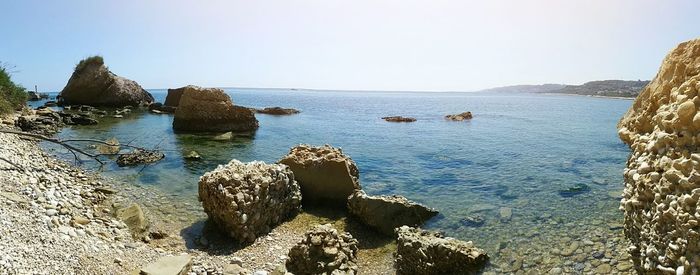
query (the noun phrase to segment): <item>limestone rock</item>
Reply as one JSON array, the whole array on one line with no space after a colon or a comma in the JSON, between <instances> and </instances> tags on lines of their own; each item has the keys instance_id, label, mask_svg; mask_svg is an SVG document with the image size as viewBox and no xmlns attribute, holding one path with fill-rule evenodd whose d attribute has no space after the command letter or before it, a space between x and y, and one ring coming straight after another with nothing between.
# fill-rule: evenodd
<instances>
[{"instance_id":1,"label":"limestone rock","mask_svg":"<svg viewBox=\"0 0 700 275\"><path fill-rule=\"evenodd\" d=\"M339 234L338 231L329 224L318 225L306 232L303 239L290 249L286 263L287 271L297 275L316 274L357 274L357 269L356 258L358 249L357 247L358 241L348 233Z\"/></svg>"},{"instance_id":2,"label":"limestone rock","mask_svg":"<svg viewBox=\"0 0 700 275\"><path fill-rule=\"evenodd\" d=\"M416 119L412 117L394 116L389 116L387 117L382 117L382 119L388 122L415 122L416 120Z\"/></svg>"},{"instance_id":3,"label":"limestone rock","mask_svg":"<svg viewBox=\"0 0 700 275\"><path fill-rule=\"evenodd\" d=\"M240 132L255 131L258 127L258 122L254 114L250 109L243 107L234 105L230 98L223 90L216 88L203 88L195 86L185 86L183 90L173 121L173 130L178 131L205 132L230 132L228 131Z\"/></svg>"},{"instance_id":4,"label":"limestone rock","mask_svg":"<svg viewBox=\"0 0 700 275\"><path fill-rule=\"evenodd\" d=\"M103 106L114 107L147 105L154 101L152 95L145 90L136 82L116 75L109 70L105 65L101 57L93 57L82 61L76 68L68 82L59 95L60 100L62 104L84 104L94 106Z\"/></svg>"},{"instance_id":5,"label":"limestone rock","mask_svg":"<svg viewBox=\"0 0 700 275\"><path fill-rule=\"evenodd\" d=\"M159 259L155 262L141 269L140 272L141 275L183 275L188 273L192 264L192 257L188 255L181 255L179 256L169 256L163 257Z\"/></svg>"},{"instance_id":6,"label":"limestone rock","mask_svg":"<svg viewBox=\"0 0 700 275\"><path fill-rule=\"evenodd\" d=\"M348 206L349 212L365 224L376 229L380 232L389 235L395 234L394 230L398 227L405 225L412 226L419 226L431 218L438 214L438 211L410 201L402 196L368 196L363 190L356 190L348 199Z\"/></svg>"},{"instance_id":7,"label":"limestone rock","mask_svg":"<svg viewBox=\"0 0 700 275\"><path fill-rule=\"evenodd\" d=\"M297 213L300 209L301 195L293 173L286 166L278 164L267 164L257 161L243 163L237 160L232 160L228 164L206 173L199 180L199 199L210 219L231 235L235 239L243 243L253 242L255 238L270 231L272 227L280 223L288 217Z\"/></svg>"},{"instance_id":8,"label":"limestone rock","mask_svg":"<svg viewBox=\"0 0 700 275\"><path fill-rule=\"evenodd\" d=\"M148 225L140 205L133 203L129 207L118 209L116 213L117 218L124 222L128 227L134 237L138 237L142 235L147 231Z\"/></svg>"},{"instance_id":9,"label":"limestone rock","mask_svg":"<svg viewBox=\"0 0 700 275\"><path fill-rule=\"evenodd\" d=\"M341 149L336 148L326 145L319 147L315 147L308 145L300 145L291 149L289 153L278 162L288 166L293 172L301 188L302 195L305 202L327 202L338 205L342 207L346 205L348 197L356 190L361 189L358 181L359 175L359 171L354 161L348 156L343 154Z\"/></svg>"},{"instance_id":10,"label":"limestone rock","mask_svg":"<svg viewBox=\"0 0 700 275\"><path fill-rule=\"evenodd\" d=\"M180 102L180 100L185 89L191 86L192 85L183 87L179 88L173 89L168 89L168 91L164 105L167 106L174 107L178 107ZM191 87L193 88L197 88L199 87L193 86Z\"/></svg>"},{"instance_id":11,"label":"limestone rock","mask_svg":"<svg viewBox=\"0 0 700 275\"><path fill-rule=\"evenodd\" d=\"M700 103L700 38L682 43L670 52L663 61L657 75L644 89L618 124L619 136L632 150L624 172L625 188L623 192L620 207L624 212L624 233L631 243L629 250L636 268L640 273L660 273L700 266L700 203L700 156L697 152L700 144L700 121L696 110Z\"/></svg>"},{"instance_id":12,"label":"limestone rock","mask_svg":"<svg viewBox=\"0 0 700 275\"><path fill-rule=\"evenodd\" d=\"M476 247L470 242L465 242L447 237L443 237L440 233L426 231L416 228L405 226L395 229L398 235L397 244L397 250L395 253L395 265L397 270L397 274L413 274L417 275L430 274L475 274L485 266L489 258L487 254L482 250Z\"/></svg>"},{"instance_id":13,"label":"limestone rock","mask_svg":"<svg viewBox=\"0 0 700 275\"><path fill-rule=\"evenodd\" d=\"M460 121L469 120L473 118L473 116L471 112L465 112L458 114L446 115L445 118L449 120L456 121Z\"/></svg>"}]
</instances>

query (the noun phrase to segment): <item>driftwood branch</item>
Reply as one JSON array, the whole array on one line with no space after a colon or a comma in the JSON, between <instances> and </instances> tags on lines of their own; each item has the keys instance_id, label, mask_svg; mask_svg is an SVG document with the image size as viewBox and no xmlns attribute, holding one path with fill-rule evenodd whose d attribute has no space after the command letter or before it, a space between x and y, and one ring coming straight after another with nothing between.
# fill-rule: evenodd
<instances>
[{"instance_id":1,"label":"driftwood branch","mask_svg":"<svg viewBox=\"0 0 700 275\"><path fill-rule=\"evenodd\" d=\"M0 160L5 162L11 165L17 169L18 170L23 170L22 167L21 167L18 165L5 158L1 157L0 156Z\"/></svg>"},{"instance_id":2,"label":"driftwood branch","mask_svg":"<svg viewBox=\"0 0 700 275\"><path fill-rule=\"evenodd\" d=\"M58 139L47 137L43 135L32 133L12 130L0 129L0 133L14 134L17 135L35 138L56 144L60 145L72 152L77 161L78 159L76 152L81 154L93 158L101 164L105 164L100 160L99 160L97 155L86 152L72 145L66 143Z\"/></svg>"}]
</instances>

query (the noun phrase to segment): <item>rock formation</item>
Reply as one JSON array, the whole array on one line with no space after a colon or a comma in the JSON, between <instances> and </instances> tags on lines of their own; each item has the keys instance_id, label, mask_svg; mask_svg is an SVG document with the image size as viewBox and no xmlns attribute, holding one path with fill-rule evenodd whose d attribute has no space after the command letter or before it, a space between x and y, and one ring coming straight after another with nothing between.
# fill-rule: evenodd
<instances>
[{"instance_id":1,"label":"rock formation","mask_svg":"<svg viewBox=\"0 0 700 275\"><path fill-rule=\"evenodd\" d=\"M388 122L415 122L416 120L416 119L411 117L395 116L389 116L387 117L382 117L382 119Z\"/></svg>"},{"instance_id":2,"label":"rock formation","mask_svg":"<svg viewBox=\"0 0 700 275\"><path fill-rule=\"evenodd\" d=\"M173 89L168 89L168 91L164 105L167 106L174 107L178 107L183 93L185 89L189 87L192 88L196 89L199 87L190 85L184 87Z\"/></svg>"},{"instance_id":3,"label":"rock formation","mask_svg":"<svg viewBox=\"0 0 700 275\"><path fill-rule=\"evenodd\" d=\"M700 103L700 38L680 44L666 56L657 75L648 86L644 88L631 107L618 124L620 138L631 147L632 152L628 160L624 173L625 187L620 209L625 213L624 228L625 234L631 243L629 249L639 273L696 272L700 266L700 190L700 155L698 151L700 143L700 114L696 111Z\"/></svg>"},{"instance_id":4,"label":"rock formation","mask_svg":"<svg viewBox=\"0 0 700 275\"><path fill-rule=\"evenodd\" d=\"M326 145L319 147L315 147L308 145L300 145L291 149L288 155L287 155L278 162L288 166L293 171L296 178L299 183L305 203L310 202L325 202L344 207L347 202L347 198L356 190L360 189L359 180L359 171L355 163L350 157L343 154L341 149L336 148Z\"/></svg>"},{"instance_id":5,"label":"rock formation","mask_svg":"<svg viewBox=\"0 0 700 275\"><path fill-rule=\"evenodd\" d=\"M237 160L233 160L224 166L220 166L213 171L205 173L199 180L199 199L202 203L204 210L212 221L217 224L234 238L243 243L251 243L259 236L270 231L272 227L278 224L288 217L300 211L301 195L293 174L286 166L278 164L267 164L258 161L243 163Z\"/></svg>"},{"instance_id":6,"label":"rock formation","mask_svg":"<svg viewBox=\"0 0 700 275\"><path fill-rule=\"evenodd\" d=\"M395 253L395 266L398 274L426 275L431 274L475 274L484 267L490 257L482 250L476 247L470 242L465 242L447 237L443 237L440 233L434 232L430 232L419 229L405 226L395 229L398 236L397 241L397 250Z\"/></svg>"},{"instance_id":7,"label":"rock formation","mask_svg":"<svg viewBox=\"0 0 700 275\"><path fill-rule=\"evenodd\" d=\"M234 105L230 98L223 90L216 88L203 88L195 86L185 86L174 117L173 124L174 130L179 131L212 132L230 132L228 131L241 132L252 131L258 129L258 122L251 110L247 108Z\"/></svg>"},{"instance_id":8,"label":"rock formation","mask_svg":"<svg viewBox=\"0 0 700 275\"><path fill-rule=\"evenodd\" d=\"M348 206L349 212L365 224L370 226L387 235L393 235L396 228L404 225L413 226L420 226L426 221L438 214L438 211L431 209L419 204L414 203L401 196L368 196L363 190L357 190L348 199Z\"/></svg>"},{"instance_id":9,"label":"rock formation","mask_svg":"<svg viewBox=\"0 0 700 275\"><path fill-rule=\"evenodd\" d=\"M136 82L116 75L105 66L102 57L91 57L80 62L76 67L66 86L64 87L59 96L63 105L72 104L82 104L94 106L119 107L130 105L131 106L147 105L154 101L152 95L145 90Z\"/></svg>"},{"instance_id":10,"label":"rock formation","mask_svg":"<svg viewBox=\"0 0 700 275\"><path fill-rule=\"evenodd\" d=\"M349 275L357 273L356 257L358 249L357 247L358 241L348 233L339 234L336 229L329 224L318 225L306 232L303 239L290 249L286 263L287 271L297 275L326 274L347 274Z\"/></svg>"},{"instance_id":11,"label":"rock formation","mask_svg":"<svg viewBox=\"0 0 700 275\"><path fill-rule=\"evenodd\" d=\"M271 107L267 107L263 109L253 109L256 113L274 115L291 115L299 113L301 111L291 108Z\"/></svg>"},{"instance_id":12,"label":"rock formation","mask_svg":"<svg viewBox=\"0 0 700 275\"><path fill-rule=\"evenodd\" d=\"M456 121L460 121L469 120L473 118L472 113L470 112L465 112L458 114L446 115L445 118L449 120Z\"/></svg>"}]
</instances>

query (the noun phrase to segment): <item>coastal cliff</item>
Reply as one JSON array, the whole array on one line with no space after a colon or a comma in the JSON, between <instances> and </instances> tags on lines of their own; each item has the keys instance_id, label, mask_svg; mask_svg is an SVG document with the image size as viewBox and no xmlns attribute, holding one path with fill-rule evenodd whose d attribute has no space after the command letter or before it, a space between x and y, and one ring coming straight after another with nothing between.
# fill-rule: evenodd
<instances>
[{"instance_id":1,"label":"coastal cliff","mask_svg":"<svg viewBox=\"0 0 700 275\"><path fill-rule=\"evenodd\" d=\"M682 43L672 50L663 61L656 77L644 89L618 124L620 138L632 148L624 173L625 187L620 207L625 213L625 234L631 243L629 250L638 271L644 273L673 272L677 274L697 274L700 263L700 190L700 154L698 150L700 143L700 114L696 114L700 102L700 38Z\"/></svg>"}]
</instances>

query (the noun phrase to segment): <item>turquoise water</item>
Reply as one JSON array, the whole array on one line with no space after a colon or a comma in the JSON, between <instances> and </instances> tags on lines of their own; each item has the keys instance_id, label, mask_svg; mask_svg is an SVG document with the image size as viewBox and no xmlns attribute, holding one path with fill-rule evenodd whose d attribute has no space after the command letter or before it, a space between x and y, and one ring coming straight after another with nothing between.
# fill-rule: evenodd
<instances>
[{"instance_id":1,"label":"turquoise water","mask_svg":"<svg viewBox=\"0 0 700 275\"><path fill-rule=\"evenodd\" d=\"M244 161L260 160L274 162L286 154L291 147L301 143L318 145L327 144L340 147L355 160L360 170L362 187L370 194L398 194L437 209L442 213L426 227L443 231L451 236L474 241L492 254L493 263L504 271L511 265L518 265L518 257L526 257L521 267L566 265L567 258L547 251L559 246L564 248L571 242L584 238L607 244L620 233L617 225L622 219L615 196L622 188L622 172L629 150L617 137L615 124L632 103L628 100L568 96L524 94L358 92L252 89L227 89L236 104L253 107L279 106L300 109L300 114L282 117L259 115L260 128L253 137L238 137L229 142L214 141L208 136L174 134L171 128L172 116L135 113L123 119L104 118L99 125L64 129L59 135L64 138L85 137L104 139L115 137L124 143L165 150L166 160L143 168L120 168L113 164L106 168L106 174L145 185L150 185L196 204L198 176L234 158ZM465 122L445 121L443 115L471 111L475 119ZM379 118L390 115L412 116L418 119L415 123L388 123ZM591 190L569 197L561 196L559 192L578 185L585 184ZM204 158L198 162L183 161L182 156L191 150L199 152ZM469 216L484 219L482 226L469 225L460 220ZM499 217L501 208L512 208L511 220ZM523 254L533 249L541 252L539 262ZM166 90L151 90L158 101L164 101Z\"/></svg>"}]
</instances>

